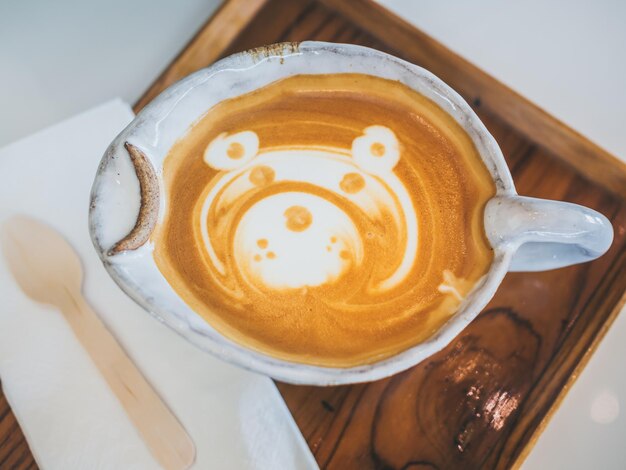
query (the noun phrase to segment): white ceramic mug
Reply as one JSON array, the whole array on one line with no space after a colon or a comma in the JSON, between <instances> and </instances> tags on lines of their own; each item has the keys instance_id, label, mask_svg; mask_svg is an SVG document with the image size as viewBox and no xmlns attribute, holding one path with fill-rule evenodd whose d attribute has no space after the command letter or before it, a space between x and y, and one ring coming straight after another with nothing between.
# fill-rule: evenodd
<instances>
[{"instance_id":1,"label":"white ceramic mug","mask_svg":"<svg viewBox=\"0 0 626 470\"><path fill-rule=\"evenodd\" d=\"M611 245L613 232L610 222L602 215L590 209L573 204L518 196L500 148L468 104L454 91L430 72L392 56L366 47L318 42L304 42L300 44L280 44L233 55L191 75L170 87L151 102L111 144L103 158L94 183L90 211L90 231L95 246L108 271L124 291L148 311L198 347L226 361L286 382L322 385L332 385L376 380L407 369L443 348L473 320L493 296L507 271L536 271L562 267L591 260L601 256ZM156 267L150 241L134 250L112 255L108 250L135 226L140 203L139 182L124 145L127 141L143 151L156 171L156 181L160 181L164 160L171 146L211 107L223 100L247 93L282 78L298 74L328 74L333 73L362 73L399 81L431 99L452 116L469 134L493 178L498 193L486 204L484 217L485 231L494 250L494 259L488 272L465 299L453 317L431 338L394 356L375 363L347 368L322 367L288 362L253 351L222 336L181 300ZM167 195L160 184L159 219L163 214Z\"/></svg>"}]
</instances>

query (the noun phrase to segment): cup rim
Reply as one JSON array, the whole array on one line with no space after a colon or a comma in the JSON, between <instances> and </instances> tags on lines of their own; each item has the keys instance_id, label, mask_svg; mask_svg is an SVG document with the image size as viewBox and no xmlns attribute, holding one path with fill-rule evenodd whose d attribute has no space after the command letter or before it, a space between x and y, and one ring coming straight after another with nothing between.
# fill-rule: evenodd
<instances>
[{"instance_id":1,"label":"cup rim","mask_svg":"<svg viewBox=\"0 0 626 470\"><path fill-rule=\"evenodd\" d=\"M166 133L165 121L197 87L203 87L224 73L245 74L263 67L277 68L302 59L336 61L339 69L353 70L354 65L366 63L370 65L369 74L398 80L430 98L452 116L465 130L474 143L496 186L496 197L516 194L512 178L498 144L475 113L463 98L440 79L427 70L386 53L362 46L311 41L299 43L281 43L231 55L175 83L148 104L109 146L98 169L92 190L89 218L89 228L93 243L106 269L121 289L147 311L199 348L229 363L290 383L317 385L337 385L377 380L405 370L444 348L475 318L493 296L509 267L513 253L508 247L490 242L494 251L494 258L488 271L465 299L455 314L430 338L390 357L376 362L347 368L317 366L286 361L252 350L221 335L189 308L181 312L180 302L167 301L154 292L146 293L134 267L144 258L156 265L151 255L152 246L148 243L133 252L111 257L107 252L110 247L103 233L107 224L120 226L120 222L111 220L119 203L109 194L110 174L114 165L127 156L123 144L129 140L147 149L156 149L161 135ZM265 85L252 85L248 76L241 81L256 89ZM154 157L156 165L160 169L158 158ZM129 223L121 221L121 227ZM298 73L321 73L308 71Z\"/></svg>"}]
</instances>

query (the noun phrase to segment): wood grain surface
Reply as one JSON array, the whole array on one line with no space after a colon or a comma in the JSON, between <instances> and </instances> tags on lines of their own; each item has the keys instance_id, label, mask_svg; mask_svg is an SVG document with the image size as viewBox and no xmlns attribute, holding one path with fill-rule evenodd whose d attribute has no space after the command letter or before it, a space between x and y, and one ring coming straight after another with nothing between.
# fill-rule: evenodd
<instances>
[{"instance_id":1,"label":"wood grain surface","mask_svg":"<svg viewBox=\"0 0 626 470\"><path fill-rule=\"evenodd\" d=\"M38 468L33 457L23 434L12 412L4 394L0 392L0 469L23 470L29 470Z\"/></svg>"},{"instance_id":2,"label":"wood grain surface","mask_svg":"<svg viewBox=\"0 0 626 470\"><path fill-rule=\"evenodd\" d=\"M335 469L439 469L508 468L518 466L554 410L623 305L626 281L626 170L612 156L446 48L367 0L342 1L336 0L230 0L135 106L136 112L167 85L229 53L279 41L323 40L361 44L384 50L432 70L466 97L502 147L520 194L575 202L599 210L612 220L616 237L610 252L595 262L542 273L509 273L489 306L446 349L406 372L374 383L337 387L308 387L277 384L321 467ZM35 465L4 398L0 396L0 468L31 468ZM226 30L228 35L217 44L214 39Z\"/></svg>"}]
</instances>

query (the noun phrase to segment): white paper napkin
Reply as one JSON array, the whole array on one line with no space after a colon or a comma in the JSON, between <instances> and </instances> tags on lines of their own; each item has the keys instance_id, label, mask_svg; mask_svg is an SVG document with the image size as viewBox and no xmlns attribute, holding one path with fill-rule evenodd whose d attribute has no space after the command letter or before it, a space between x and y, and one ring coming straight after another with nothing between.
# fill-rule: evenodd
<instances>
[{"instance_id":1,"label":"white paper napkin","mask_svg":"<svg viewBox=\"0 0 626 470\"><path fill-rule=\"evenodd\" d=\"M147 314L124 294L109 277L92 247L87 228L87 215L90 189L98 163L109 142L133 117L130 107L119 100L115 100L0 150L0 223L13 213L24 213L46 221L65 236L81 256L85 272L84 294L189 432L197 447L196 469L280 469L317 468L315 461L272 381L268 378L247 372L213 358L191 345ZM59 312L31 301L18 289L0 254L0 376L3 388L38 463L43 469L152 469L158 466L119 404Z\"/></svg>"}]
</instances>

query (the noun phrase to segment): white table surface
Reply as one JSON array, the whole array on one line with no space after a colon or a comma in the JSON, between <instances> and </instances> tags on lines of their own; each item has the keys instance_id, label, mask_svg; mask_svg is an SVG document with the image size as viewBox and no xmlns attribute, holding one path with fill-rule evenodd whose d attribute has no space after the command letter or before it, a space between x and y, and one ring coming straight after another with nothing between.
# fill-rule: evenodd
<instances>
[{"instance_id":1,"label":"white table surface","mask_svg":"<svg viewBox=\"0 0 626 470\"><path fill-rule=\"evenodd\" d=\"M206 21L222 0L52 0L0 0L0 146L4 145L115 97L121 97L125 102L134 103Z\"/></svg>"},{"instance_id":2,"label":"white table surface","mask_svg":"<svg viewBox=\"0 0 626 470\"><path fill-rule=\"evenodd\" d=\"M149 0L121 1L24 0L0 2L0 146L116 96L133 103L213 12L221 0ZM626 2L622 0L583 1L579 0L516 0L505 2L498 0L378 0L383 4L608 150L626 161ZM626 409L626 379L621 362L626 355L626 316L622 313L553 418L524 465L525 469L564 468L626 468Z\"/></svg>"}]
</instances>

